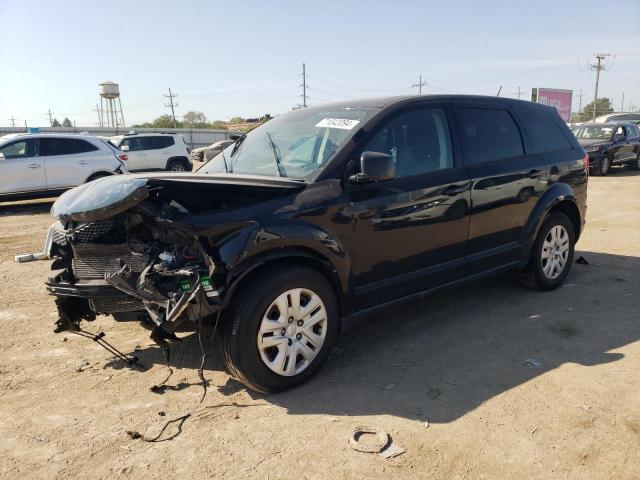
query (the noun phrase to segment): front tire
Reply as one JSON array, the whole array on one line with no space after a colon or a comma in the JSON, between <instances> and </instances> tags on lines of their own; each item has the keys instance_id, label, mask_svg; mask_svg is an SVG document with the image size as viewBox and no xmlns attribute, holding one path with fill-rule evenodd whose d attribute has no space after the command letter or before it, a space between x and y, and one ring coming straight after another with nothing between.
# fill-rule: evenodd
<instances>
[{"instance_id":1,"label":"front tire","mask_svg":"<svg viewBox=\"0 0 640 480\"><path fill-rule=\"evenodd\" d=\"M573 260L575 245L575 234L572 222L566 215L560 212L553 212L547 218L541 227L533 248L529 264L519 272L520 279L524 287L543 290L553 290L563 283L570 271Z\"/></svg>"},{"instance_id":2,"label":"front tire","mask_svg":"<svg viewBox=\"0 0 640 480\"><path fill-rule=\"evenodd\" d=\"M310 379L325 361L337 339L339 316L335 293L333 288L323 275L309 268L290 264L280 264L268 268L248 278L239 288L226 312L222 332L223 363L233 376L253 390L268 394L290 389Z\"/></svg>"},{"instance_id":3,"label":"front tire","mask_svg":"<svg viewBox=\"0 0 640 480\"><path fill-rule=\"evenodd\" d=\"M595 175L598 176L606 176L609 172L611 165L610 159L608 155L604 155L601 159L601 160L599 164L594 170Z\"/></svg>"}]
</instances>

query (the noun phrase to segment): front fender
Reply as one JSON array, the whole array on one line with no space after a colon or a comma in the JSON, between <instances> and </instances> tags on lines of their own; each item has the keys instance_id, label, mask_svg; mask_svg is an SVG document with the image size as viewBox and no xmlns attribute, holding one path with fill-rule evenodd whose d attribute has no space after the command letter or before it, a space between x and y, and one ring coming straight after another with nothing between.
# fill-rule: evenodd
<instances>
[{"instance_id":1,"label":"front fender","mask_svg":"<svg viewBox=\"0 0 640 480\"><path fill-rule=\"evenodd\" d=\"M321 267L324 273L330 276L340 297L344 298L349 289L349 273L350 261L342 244L331 234L317 225L295 221L288 221L260 228L255 222L230 233L214 245L207 247L210 252L213 246L216 251L214 256L218 271L224 271L224 304L228 303L230 295L238 282L248 274L266 263L276 260L297 259L306 259Z\"/></svg>"},{"instance_id":2,"label":"front fender","mask_svg":"<svg viewBox=\"0 0 640 480\"><path fill-rule=\"evenodd\" d=\"M555 183L548 188L540 198L530 215L523 231L522 243L523 245L521 259L521 265L524 266L528 263L535 240L539 232L541 226L546 217L553 208L563 201L568 201L576 205L576 210L580 211L576 204L576 197L571 187L565 183Z\"/></svg>"}]
</instances>

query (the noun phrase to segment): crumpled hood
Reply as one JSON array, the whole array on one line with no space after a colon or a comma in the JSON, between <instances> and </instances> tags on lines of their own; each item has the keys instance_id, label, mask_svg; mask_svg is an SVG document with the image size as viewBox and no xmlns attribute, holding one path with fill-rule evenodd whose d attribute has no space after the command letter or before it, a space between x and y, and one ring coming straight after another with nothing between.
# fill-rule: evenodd
<instances>
[{"instance_id":1,"label":"crumpled hood","mask_svg":"<svg viewBox=\"0 0 640 480\"><path fill-rule=\"evenodd\" d=\"M184 192L194 192L190 199L191 203L197 203L204 190L207 200L218 191L241 193L244 200L254 194L258 198L266 192L273 194L289 192L305 188L306 183L286 178L228 174L217 174L154 173L150 174L116 175L106 177L81 185L66 192L53 204L51 215L64 221L94 221L112 217L133 207L146 200L155 189L177 187Z\"/></svg>"}]
</instances>

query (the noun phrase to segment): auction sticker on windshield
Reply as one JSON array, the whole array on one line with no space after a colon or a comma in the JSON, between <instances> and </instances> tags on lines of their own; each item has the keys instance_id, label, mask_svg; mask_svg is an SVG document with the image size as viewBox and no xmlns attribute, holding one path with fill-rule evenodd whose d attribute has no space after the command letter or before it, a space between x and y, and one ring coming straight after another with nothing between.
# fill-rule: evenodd
<instances>
[{"instance_id":1,"label":"auction sticker on windshield","mask_svg":"<svg viewBox=\"0 0 640 480\"><path fill-rule=\"evenodd\" d=\"M359 120L348 119L332 118L323 118L319 123L315 125L315 127L326 128L332 128L350 130L356 126L359 122Z\"/></svg>"}]
</instances>

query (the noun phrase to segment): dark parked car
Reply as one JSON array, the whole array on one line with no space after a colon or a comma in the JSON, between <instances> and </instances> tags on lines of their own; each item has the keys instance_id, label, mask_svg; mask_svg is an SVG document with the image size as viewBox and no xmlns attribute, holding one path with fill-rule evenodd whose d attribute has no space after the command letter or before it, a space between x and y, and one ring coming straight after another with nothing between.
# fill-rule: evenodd
<instances>
[{"instance_id":1,"label":"dark parked car","mask_svg":"<svg viewBox=\"0 0 640 480\"><path fill-rule=\"evenodd\" d=\"M249 387L264 392L276 392L296 385L311 377L327 357L338 336L360 319L396 302L501 271L515 269L526 286L547 290L557 288L570 272L575 246L584 225L588 176L585 152L553 108L527 102L491 97L459 96L421 96L362 100L302 109L275 118L240 138L195 174L164 173L106 178L66 193L55 203L47 250L54 259L48 289L56 298L59 313L58 330L77 329L81 320L93 320L97 314L112 314L116 320L138 320L153 326L152 339L165 346L181 323L211 318L221 330L223 359L230 372Z\"/></svg>"},{"instance_id":2,"label":"dark parked car","mask_svg":"<svg viewBox=\"0 0 640 480\"><path fill-rule=\"evenodd\" d=\"M603 176L609 173L611 165L627 165L634 170L640 169L640 127L630 122L615 122L613 123L599 123L583 124L573 129L574 134L589 156L590 170L596 174Z\"/></svg>"}]
</instances>

